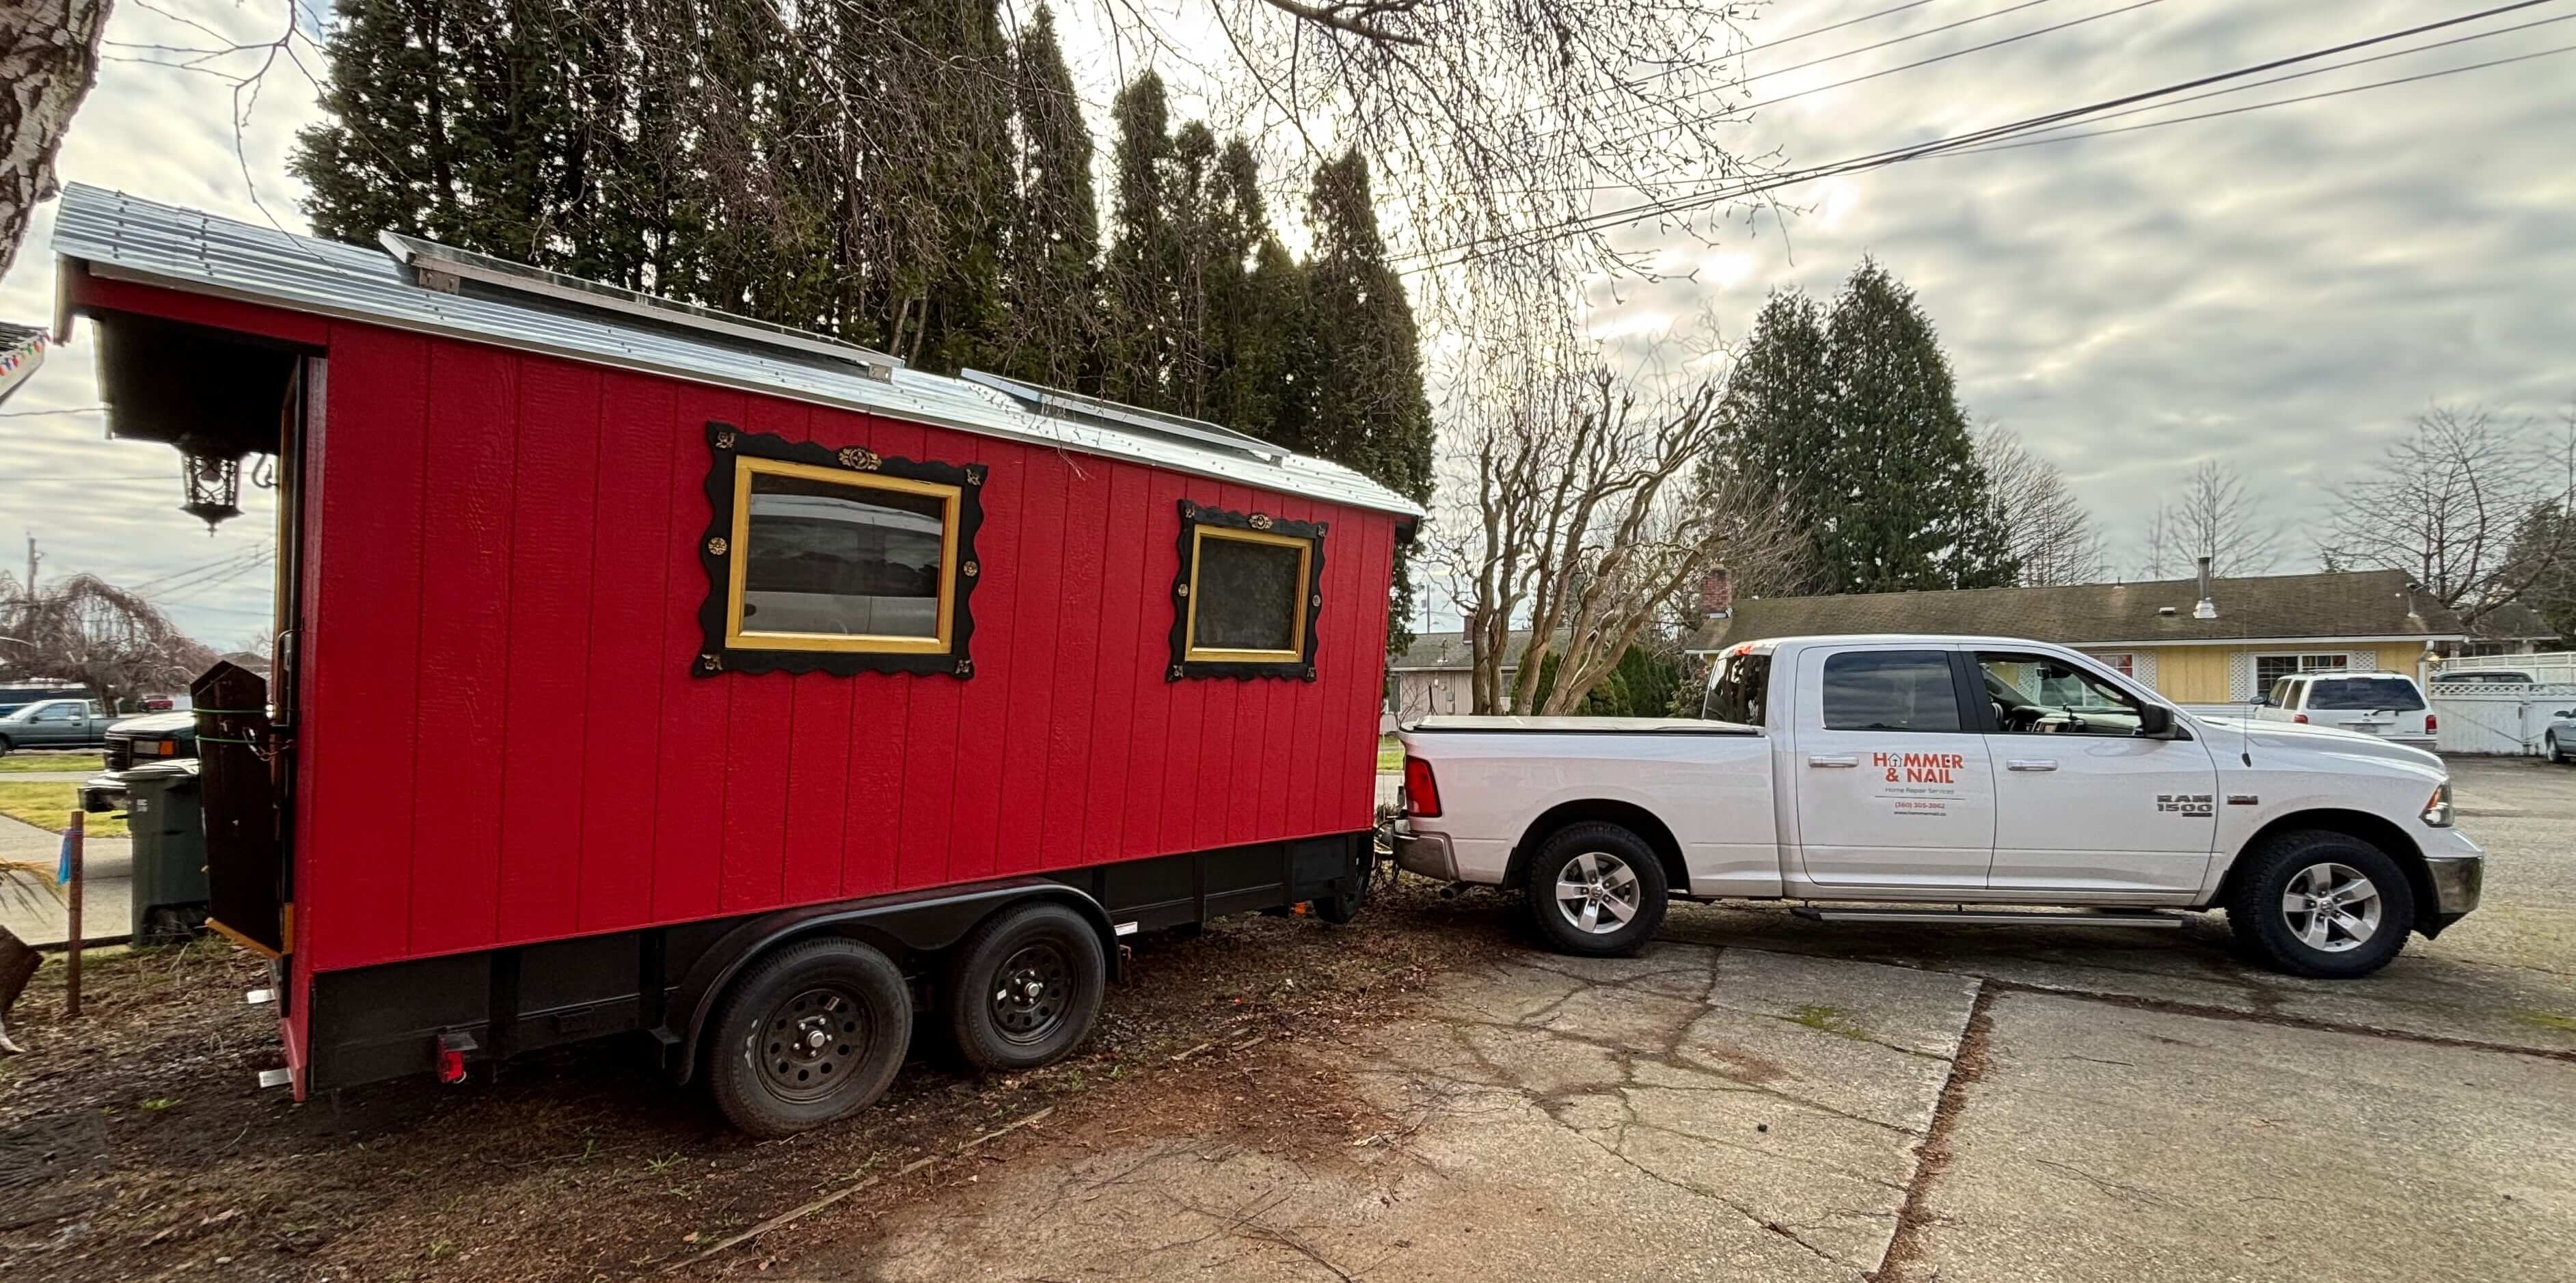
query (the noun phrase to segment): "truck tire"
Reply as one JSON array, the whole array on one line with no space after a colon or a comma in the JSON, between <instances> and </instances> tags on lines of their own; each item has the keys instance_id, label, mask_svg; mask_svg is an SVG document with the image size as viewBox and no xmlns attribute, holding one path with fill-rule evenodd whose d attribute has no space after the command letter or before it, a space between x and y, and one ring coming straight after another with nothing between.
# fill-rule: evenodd
<instances>
[{"instance_id":1,"label":"truck tire","mask_svg":"<svg viewBox=\"0 0 2576 1283\"><path fill-rule=\"evenodd\" d=\"M2275 835L2241 857L2247 861L2226 905L2230 929L2241 947L2263 963L2290 974L2322 978L2356 978L2377 971L2398 953L2414 923L2413 887L2394 859L2366 840L2333 831L2309 830Z\"/></svg>"},{"instance_id":2,"label":"truck tire","mask_svg":"<svg viewBox=\"0 0 2576 1283\"><path fill-rule=\"evenodd\" d=\"M1541 936L1558 951L1585 956L1621 956L1635 953L1658 931L1667 911L1667 882L1659 854L1644 840L1627 828L1607 822L1583 822L1561 829L1545 840L1525 864L1524 880L1530 917Z\"/></svg>"},{"instance_id":3,"label":"truck tire","mask_svg":"<svg viewBox=\"0 0 2576 1283\"><path fill-rule=\"evenodd\" d=\"M848 939L828 938L794 942L756 960L729 993L714 1025L709 1085L718 1108L738 1129L761 1139L786 1136L839 1119L874 1101L887 1089L906 1058L912 1023L908 990L902 974L882 952Z\"/></svg>"},{"instance_id":4,"label":"truck tire","mask_svg":"<svg viewBox=\"0 0 2576 1283\"><path fill-rule=\"evenodd\" d=\"M1037 903L999 912L976 927L949 955L943 988L948 1010L948 1023L960 1055L969 1065L992 1072L1018 1072L1048 1064L1068 1053L1088 1036L1102 1005L1107 977L1106 957L1099 936L1089 921L1062 903Z\"/></svg>"},{"instance_id":5,"label":"truck tire","mask_svg":"<svg viewBox=\"0 0 2576 1283\"><path fill-rule=\"evenodd\" d=\"M13 746L10 740L4 736L0 736L0 757L5 757L12 751Z\"/></svg>"}]
</instances>

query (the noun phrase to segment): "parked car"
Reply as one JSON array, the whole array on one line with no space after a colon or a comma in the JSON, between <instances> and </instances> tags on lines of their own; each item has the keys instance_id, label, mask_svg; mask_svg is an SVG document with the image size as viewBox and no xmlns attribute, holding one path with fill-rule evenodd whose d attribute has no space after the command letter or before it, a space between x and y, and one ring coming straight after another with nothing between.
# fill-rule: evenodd
<instances>
[{"instance_id":1,"label":"parked car","mask_svg":"<svg viewBox=\"0 0 2576 1283\"><path fill-rule=\"evenodd\" d=\"M2365 976L2395 956L2410 930L2432 937L2476 907L2484 872L2481 849L2455 828L2447 770L2433 753L2325 725L2195 718L2077 651L2033 641L1908 635L1777 639L1735 646L1713 667L1702 719L1433 717L1404 728L1405 803L1394 841L1400 865L1448 881L1524 888L1538 933L1563 952L1601 956L1635 951L1654 935L1670 899L1791 899L1811 919L2072 926L2180 926L2171 909L2224 909L2239 942L2280 970L2321 977Z\"/></svg>"},{"instance_id":2,"label":"parked car","mask_svg":"<svg viewBox=\"0 0 2576 1283\"><path fill-rule=\"evenodd\" d=\"M2505 669L2474 669L2433 674L2430 682L2434 687L2492 685L2537 685L2538 679L2528 671Z\"/></svg>"},{"instance_id":3,"label":"parked car","mask_svg":"<svg viewBox=\"0 0 2576 1283\"><path fill-rule=\"evenodd\" d=\"M2291 675L2277 680L2254 714L2258 720L2339 727L2430 750L2435 746L2438 720L2413 678L2401 673L2324 670Z\"/></svg>"},{"instance_id":4,"label":"parked car","mask_svg":"<svg viewBox=\"0 0 2576 1283\"><path fill-rule=\"evenodd\" d=\"M2548 760L2561 765L2576 763L2576 709L2559 709L2552 712L2552 720L2544 730L2544 747Z\"/></svg>"},{"instance_id":5,"label":"parked car","mask_svg":"<svg viewBox=\"0 0 2576 1283\"><path fill-rule=\"evenodd\" d=\"M102 711L99 701L83 699L49 699L29 704L0 718L0 756L12 751L36 749L75 749L103 744L106 729L113 719Z\"/></svg>"},{"instance_id":6,"label":"parked car","mask_svg":"<svg viewBox=\"0 0 2576 1283\"><path fill-rule=\"evenodd\" d=\"M124 773L138 766L155 766L162 762L196 758L195 717L191 711L129 717L112 724L105 733L105 771L81 784L80 798L84 811L100 813L122 809L125 805Z\"/></svg>"}]
</instances>

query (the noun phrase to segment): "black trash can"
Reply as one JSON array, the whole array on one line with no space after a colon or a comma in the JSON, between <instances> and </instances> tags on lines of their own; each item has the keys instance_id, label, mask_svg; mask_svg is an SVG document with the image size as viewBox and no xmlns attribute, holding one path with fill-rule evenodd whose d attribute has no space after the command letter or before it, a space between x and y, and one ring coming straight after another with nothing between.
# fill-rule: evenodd
<instances>
[{"instance_id":1,"label":"black trash can","mask_svg":"<svg viewBox=\"0 0 2576 1283\"><path fill-rule=\"evenodd\" d=\"M120 773L126 790L127 823L132 835L131 932L135 945L183 943L202 931L208 912L209 889L206 868L206 847L198 785L198 761L191 758L138 766Z\"/></svg>"}]
</instances>

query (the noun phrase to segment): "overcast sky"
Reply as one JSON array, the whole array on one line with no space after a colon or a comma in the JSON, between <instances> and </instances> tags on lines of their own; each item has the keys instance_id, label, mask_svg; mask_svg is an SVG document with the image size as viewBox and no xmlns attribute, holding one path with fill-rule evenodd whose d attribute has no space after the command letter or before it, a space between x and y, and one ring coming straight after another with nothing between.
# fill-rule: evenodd
<instances>
[{"instance_id":1,"label":"overcast sky","mask_svg":"<svg viewBox=\"0 0 2576 1283\"><path fill-rule=\"evenodd\" d=\"M2507 416L2554 420L2576 395L2576 52L2281 108L2055 145L1920 162L1781 192L1798 210L1731 228L1715 247L1674 240L1665 263L1693 277L1605 290L1593 323L1606 332L1649 335L1708 313L1738 336L1772 287L1830 294L1865 252L1915 286L1940 329L1970 414L2009 425L2066 473L2130 569L2145 516L2207 457L2233 462L2292 534L2290 571L2313 560L2312 539L2295 531L2331 505L2329 490L2436 402L2480 403ZM1764 108L1743 132L1751 150L1778 146L1792 166L1840 160L2464 13L2497 1L2161 0L2045 0L2022 11L1762 81L1765 97L1818 86L2096 13L2080 26ZM36 413L98 404L84 335L0 410L0 564L23 568L22 531L39 537L46 577L88 570L121 582L152 581L252 550L268 536L264 494L214 539L179 512L176 457L164 445L105 442L102 415ZM237 154L226 81L133 62L110 62L63 149L63 177L303 231L285 161L296 128L317 118L312 89L292 67L273 72ZM2123 126L2576 45L2571 20L2117 121ZM173 581L165 596L184 627L226 648L262 629L268 585L262 569ZM1748 59L1753 73L2003 9L2022 0L1937 0ZM0 319L42 323L52 308L49 208L0 291ZM1896 0L1784 1L1747 26L1751 40L1768 41L1890 7ZM248 39L273 35L281 7L266 0L173 0L170 9ZM136 44L208 43L137 5L119 6L108 37ZM1107 99L1109 60L1084 57L1084 6L1071 5L1066 25L1088 97ZM2407 43L2576 14L2573 0Z\"/></svg>"}]
</instances>

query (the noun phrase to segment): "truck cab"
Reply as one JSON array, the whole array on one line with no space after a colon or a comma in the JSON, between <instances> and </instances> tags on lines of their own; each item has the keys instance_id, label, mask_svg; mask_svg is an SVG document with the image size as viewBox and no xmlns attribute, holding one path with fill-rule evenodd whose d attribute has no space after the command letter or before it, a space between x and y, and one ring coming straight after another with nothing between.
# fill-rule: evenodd
<instances>
[{"instance_id":1,"label":"truck cab","mask_svg":"<svg viewBox=\"0 0 2576 1283\"><path fill-rule=\"evenodd\" d=\"M1525 887L1542 934L1581 953L1640 946L1667 899L1788 899L1837 908L1817 916L1907 916L1906 902L2000 906L1970 920L2173 926L2172 910L2224 908L2247 947L2278 967L2310 975L2359 975L2386 963L2410 930L2432 935L2473 907L2482 870L2478 848L2451 825L2447 772L2434 754L2377 737L2310 725L2196 719L2124 676L2062 646L2004 637L1856 636L1779 639L1735 646L1712 667L1701 719L1642 724L1591 719L1433 718L1405 728L1408 809L1397 847L1406 866L1463 882Z\"/></svg>"},{"instance_id":2,"label":"truck cab","mask_svg":"<svg viewBox=\"0 0 2576 1283\"><path fill-rule=\"evenodd\" d=\"M43 700L25 705L0 718L0 754L21 750L48 749L72 749L101 745L111 718L96 700L68 698Z\"/></svg>"}]
</instances>

